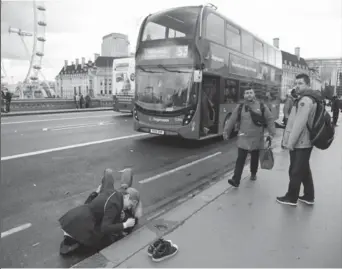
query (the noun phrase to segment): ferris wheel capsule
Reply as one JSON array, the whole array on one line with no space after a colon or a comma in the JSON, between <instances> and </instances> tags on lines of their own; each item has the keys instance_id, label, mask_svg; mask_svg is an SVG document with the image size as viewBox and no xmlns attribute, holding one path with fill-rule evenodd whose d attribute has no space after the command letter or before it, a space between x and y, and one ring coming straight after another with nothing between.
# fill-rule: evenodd
<instances>
[{"instance_id":1,"label":"ferris wheel capsule","mask_svg":"<svg viewBox=\"0 0 342 269\"><path fill-rule=\"evenodd\" d=\"M40 52L36 52L36 55L40 57L43 57L44 55L44 53Z\"/></svg>"},{"instance_id":2,"label":"ferris wheel capsule","mask_svg":"<svg viewBox=\"0 0 342 269\"><path fill-rule=\"evenodd\" d=\"M37 70L41 70L42 67L38 65L34 65L33 68Z\"/></svg>"},{"instance_id":3,"label":"ferris wheel capsule","mask_svg":"<svg viewBox=\"0 0 342 269\"><path fill-rule=\"evenodd\" d=\"M37 9L41 11L46 11L46 8L43 6L37 6Z\"/></svg>"},{"instance_id":4,"label":"ferris wheel capsule","mask_svg":"<svg viewBox=\"0 0 342 269\"><path fill-rule=\"evenodd\" d=\"M46 38L42 37L38 37L37 40L43 42L47 41L46 40Z\"/></svg>"},{"instance_id":5,"label":"ferris wheel capsule","mask_svg":"<svg viewBox=\"0 0 342 269\"><path fill-rule=\"evenodd\" d=\"M47 26L46 22L42 21L38 21L38 25L43 26Z\"/></svg>"}]
</instances>

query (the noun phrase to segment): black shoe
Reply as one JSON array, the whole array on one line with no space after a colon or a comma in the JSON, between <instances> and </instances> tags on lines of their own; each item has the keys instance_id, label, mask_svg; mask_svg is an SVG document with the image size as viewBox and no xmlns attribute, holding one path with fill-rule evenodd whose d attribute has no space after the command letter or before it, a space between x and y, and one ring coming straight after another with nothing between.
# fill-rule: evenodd
<instances>
[{"instance_id":1,"label":"black shoe","mask_svg":"<svg viewBox=\"0 0 342 269\"><path fill-rule=\"evenodd\" d=\"M60 247L60 254L62 255L66 255L74 251L78 248L80 247L80 245L77 241L72 238L68 236L65 236L63 241L61 242Z\"/></svg>"},{"instance_id":2,"label":"black shoe","mask_svg":"<svg viewBox=\"0 0 342 269\"><path fill-rule=\"evenodd\" d=\"M279 201L279 203L288 205L297 206L297 201L290 200L287 196L282 196L284 197L277 197L276 199L278 203Z\"/></svg>"},{"instance_id":3,"label":"black shoe","mask_svg":"<svg viewBox=\"0 0 342 269\"><path fill-rule=\"evenodd\" d=\"M236 188L240 187L239 186L239 182L238 184L235 180L232 179L229 179L228 182L229 184Z\"/></svg>"},{"instance_id":4,"label":"black shoe","mask_svg":"<svg viewBox=\"0 0 342 269\"><path fill-rule=\"evenodd\" d=\"M148 257L149 255L151 258L154 253L157 248L158 250L159 245L165 242L168 242L172 244L172 241L170 240L165 240L161 238L157 240L151 244L149 246L147 250Z\"/></svg>"},{"instance_id":5,"label":"black shoe","mask_svg":"<svg viewBox=\"0 0 342 269\"><path fill-rule=\"evenodd\" d=\"M152 256L152 260L155 262L159 262L164 260L173 256L178 252L178 246L167 241L163 241L154 252Z\"/></svg>"},{"instance_id":6,"label":"black shoe","mask_svg":"<svg viewBox=\"0 0 342 269\"><path fill-rule=\"evenodd\" d=\"M257 179L257 178L256 174L251 174L250 179L252 181L256 181Z\"/></svg>"},{"instance_id":7,"label":"black shoe","mask_svg":"<svg viewBox=\"0 0 342 269\"><path fill-rule=\"evenodd\" d=\"M309 199L303 195L304 196L300 196L299 195L298 200L305 203L309 205L313 205L314 203L314 199Z\"/></svg>"}]
</instances>

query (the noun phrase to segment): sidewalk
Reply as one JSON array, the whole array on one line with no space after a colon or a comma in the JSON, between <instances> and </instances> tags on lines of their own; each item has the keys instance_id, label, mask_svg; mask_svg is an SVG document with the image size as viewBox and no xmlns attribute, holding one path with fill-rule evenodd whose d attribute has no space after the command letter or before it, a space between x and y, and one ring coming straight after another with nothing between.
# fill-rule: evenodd
<instances>
[{"instance_id":1,"label":"sidewalk","mask_svg":"<svg viewBox=\"0 0 342 269\"><path fill-rule=\"evenodd\" d=\"M1 112L1 117L24 116L27 115L52 114L67 113L74 113L89 112L104 111L113 110L113 107L100 107L96 108L92 108L72 109L67 109L49 110L29 111L20 111L5 113Z\"/></svg>"},{"instance_id":2,"label":"sidewalk","mask_svg":"<svg viewBox=\"0 0 342 269\"><path fill-rule=\"evenodd\" d=\"M316 203L313 207L300 203L295 207L280 204L275 201L276 197L285 194L288 184L288 173L289 159L288 152L278 148L274 149L276 165L271 171L259 170L257 182L252 182L245 178L238 189L228 187L227 179L232 176L230 172L224 179L170 211L158 217L129 236L103 250L94 256L81 262L73 267L120 267L124 268L205 267L336 267L342 267L342 127L339 125L333 146L325 151L314 149L311 160L311 167L314 179L316 194ZM155 263L148 257L146 252L148 244L155 240L158 235L165 235L165 239L171 239L179 248L178 255L159 263ZM244 177L249 175L249 165L244 169Z\"/></svg>"}]
</instances>

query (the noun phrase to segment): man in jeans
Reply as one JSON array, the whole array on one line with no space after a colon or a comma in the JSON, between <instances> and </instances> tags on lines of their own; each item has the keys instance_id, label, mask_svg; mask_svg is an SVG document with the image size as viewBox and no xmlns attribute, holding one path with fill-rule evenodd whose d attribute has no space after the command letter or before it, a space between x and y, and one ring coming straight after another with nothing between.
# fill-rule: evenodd
<instances>
[{"instance_id":1,"label":"man in jeans","mask_svg":"<svg viewBox=\"0 0 342 269\"><path fill-rule=\"evenodd\" d=\"M309 162L313 146L312 145L310 139L310 134L306 124L312 125L317 105L310 97L306 96L301 97L304 93L308 93L314 95L321 100L323 99L319 91L314 91L310 89L310 78L305 74L300 74L296 76L296 90L299 96L292 108L284 133L282 144L282 146L290 151L290 161L289 174L290 180L287 193L281 197L277 197L277 202L284 204L296 206L297 204L297 199L307 204L314 204L314 186ZM304 195L299 197L300 187L303 182Z\"/></svg>"},{"instance_id":2,"label":"man in jeans","mask_svg":"<svg viewBox=\"0 0 342 269\"><path fill-rule=\"evenodd\" d=\"M255 125L252 119L250 110L258 115L262 115L260 102L256 100L254 91L252 88L244 91L244 101L241 113L240 122L238 122L239 118L239 106L236 107L226 124L223 133L224 139L228 139L230 134L237 122L239 124L238 143L238 156L236 162L233 179L227 180L229 184L235 187L239 187L240 181L246 158L248 153L251 153L251 162L250 167L251 175L250 179L255 181L258 168L259 158L259 150L264 147L264 127ZM264 105L264 119L267 124L269 135L268 139L271 141L276 132L275 126L272 114L267 105Z\"/></svg>"}]
</instances>

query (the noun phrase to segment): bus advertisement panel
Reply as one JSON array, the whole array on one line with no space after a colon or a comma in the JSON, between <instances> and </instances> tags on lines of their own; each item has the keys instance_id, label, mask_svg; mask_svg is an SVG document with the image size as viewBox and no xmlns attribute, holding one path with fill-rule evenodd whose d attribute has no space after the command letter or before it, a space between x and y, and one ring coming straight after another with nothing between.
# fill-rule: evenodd
<instances>
[{"instance_id":1,"label":"bus advertisement panel","mask_svg":"<svg viewBox=\"0 0 342 269\"><path fill-rule=\"evenodd\" d=\"M139 132L145 132L162 135L176 135L189 139L205 139L215 136L222 135L225 123L238 103L243 102L243 93L245 89L254 89L257 97L271 109L276 121L279 114L282 67L281 52L276 48L268 44L229 20L217 12L211 6L200 6L196 7L179 7L147 16L141 26L136 47L136 86L134 108L134 129Z\"/></svg>"},{"instance_id":2,"label":"bus advertisement panel","mask_svg":"<svg viewBox=\"0 0 342 269\"><path fill-rule=\"evenodd\" d=\"M115 111L132 113L133 107L135 88L135 59L131 57L127 58L114 59L113 64L113 77L112 81L113 85L113 110Z\"/></svg>"}]
</instances>

